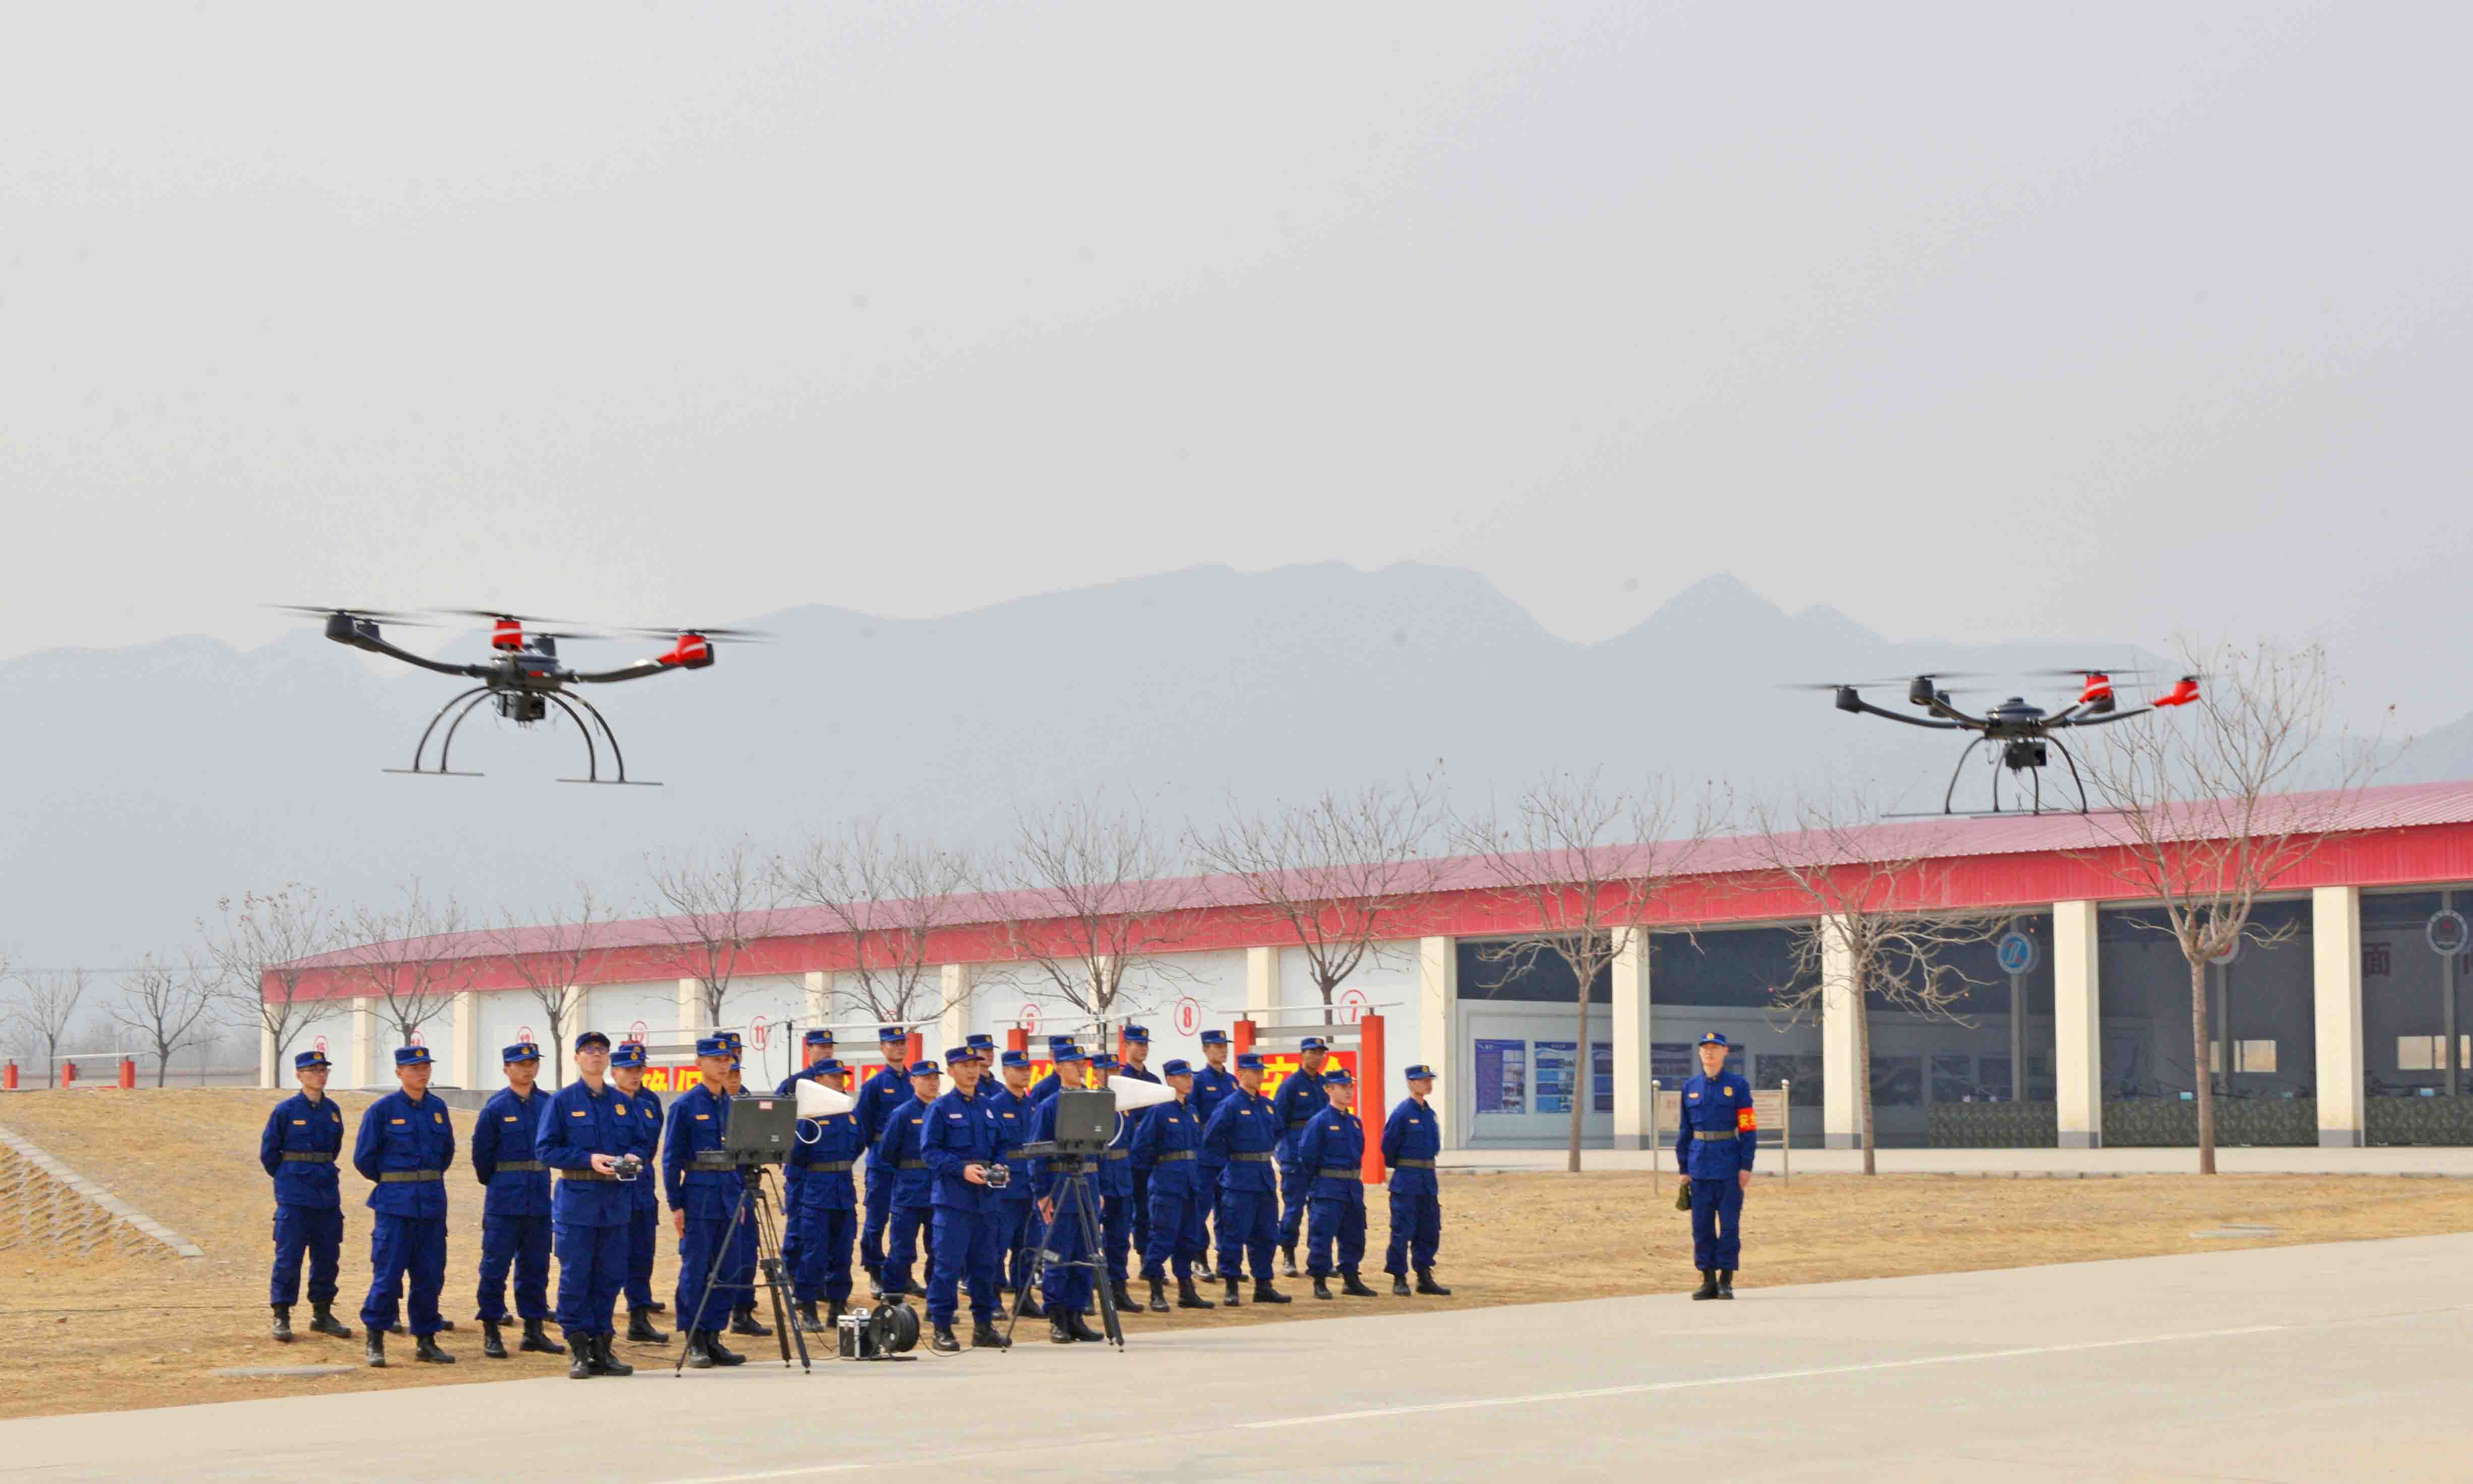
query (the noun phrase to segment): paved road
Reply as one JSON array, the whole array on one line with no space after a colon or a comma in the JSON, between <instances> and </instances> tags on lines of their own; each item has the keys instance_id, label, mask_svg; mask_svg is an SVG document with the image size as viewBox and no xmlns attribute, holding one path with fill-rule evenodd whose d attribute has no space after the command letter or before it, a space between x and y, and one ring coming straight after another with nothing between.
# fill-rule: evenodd
<instances>
[{"instance_id":1,"label":"paved road","mask_svg":"<svg viewBox=\"0 0 2473 1484\"><path fill-rule=\"evenodd\" d=\"M804 1377L774 1369L578 1383L550 1379L0 1424L0 1480L94 1478L447 1480L605 1471L677 1484L825 1480L869 1469L1029 1479L1215 1478L1378 1479L1692 1477L1724 1481L2473 1479L2473 1234L1766 1289L1726 1305L1660 1297L1580 1304L1418 1311L1140 1339L1123 1355L1078 1346L876 1366L834 1362Z\"/></svg>"}]
</instances>

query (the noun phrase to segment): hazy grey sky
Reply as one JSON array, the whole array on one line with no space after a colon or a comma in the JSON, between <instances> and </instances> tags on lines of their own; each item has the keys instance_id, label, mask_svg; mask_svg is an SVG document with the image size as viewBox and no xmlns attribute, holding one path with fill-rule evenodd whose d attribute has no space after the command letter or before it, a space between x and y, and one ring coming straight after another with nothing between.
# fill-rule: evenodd
<instances>
[{"instance_id":1,"label":"hazy grey sky","mask_svg":"<svg viewBox=\"0 0 2473 1484\"><path fill-rule=\"evenodd\" d=\"M1894 636L2069 634L2159 645L2180 628L2330 635L2363 696L2404 700L2412 726L2473 710L2461 666L2422 674L2439 632L2461 633L2468 537L2468 91L2473 7L2431 6L911 5L24 8L0 20L0 491L7 512L0 653L201 631L253 643L276 632L256 601L504 605L612 620L709 622L807 601L913 616L1188 563L1423 560L1475 566L1568 636L1617 633L1691 581L1725 569L1792 609L1822 600Z\"/></svg>"}]
</instances>

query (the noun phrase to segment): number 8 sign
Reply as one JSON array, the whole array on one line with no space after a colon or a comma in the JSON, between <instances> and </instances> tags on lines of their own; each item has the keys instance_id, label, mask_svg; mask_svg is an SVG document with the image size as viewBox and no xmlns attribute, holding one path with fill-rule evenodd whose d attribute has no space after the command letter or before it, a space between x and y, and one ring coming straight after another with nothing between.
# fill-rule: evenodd
<instances>
[{"instance_id":1,"label":"number 8 sign","mask_svg":"<svg viewBox=\"0 0 2473 1484\"><path fill-rule=\"evenodd\" d=\"M1200 1020L1200 1007L1194 999L1188 997L1180 999L1174 1011L1172 1022L1177 1035L1189 1038L1197 1033Z\"/></svg>"}]
</instances>

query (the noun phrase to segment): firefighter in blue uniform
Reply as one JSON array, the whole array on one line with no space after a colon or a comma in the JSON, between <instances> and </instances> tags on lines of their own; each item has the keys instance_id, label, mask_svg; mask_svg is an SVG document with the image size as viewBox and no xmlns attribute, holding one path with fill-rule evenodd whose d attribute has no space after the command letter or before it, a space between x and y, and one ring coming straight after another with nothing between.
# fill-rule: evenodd
<instances>
[{"instance_id":1,"label":"firefighter in blue uniform","mask_svg":"<svg viewBox=\"0 0 2473 1484\"><path fill-rule=\"evenodd\" d=\"M1035 1107L1045 1102L1063 1086L1066 1064L1064 1053L1075 1046L1072 1037L1048 1037L1050 1071L1035 1081L1028 1091L1028 1100ZM1080 1067L1075 1067L1073 1087L1082 1087Z\"/></svg>"},{"instance_id":2,"label":"firefighter in blue uniform","mask_svg":"<svg viewBox=\"0 0 2473 1484\"><path fill-rule=\"evenodd\" d=\"M541 1161L558 1171L555 1209L556 1248L560 1265L558 1315L570 1353L569 1378L632 1376L633 1367L612 1355L614 1304L626 1280L632 1194L620 1178L620 1161L638 1151L640 1115L633 1099L608 1082L611 1043L605 1034L588 1030L579 1034L573 1047L579 1078L553 1095L540 1114L536 1143Z\"/></svg>"},{"instance_id":3,"label":"firefighter in blue uniform","mask_svg":"<svg viewBox=\"0 0 2473 1484\"><path fill-rule=\"evenodd\" d=\"M873 1297L883 1298L884 1233L892 1211L891 1175L875 1150L895 1109L910 1098L905 1065L906 1031L897 1025L880 1027L877 1041L884 1065L860 1087L854 1111L867 1151L864 1163L864 1219L859 1241L859 1262L868 1276Z\"/></svg>"},{"instance_id":4,"label":"firefighter in blue uniform","mask_svg":"<svg viewBox=\"0 0 2473 1484\"><path fill-rule=\"evenodd\" d=\"M1696 1046L1703 1072L1683 1083L1675 1155L1678 1168L1691 1178L1690 1195L1695 1263L1702 1281L1693 1300L1730 1299L1741 1254L1740 1216L1757 1151L1757 1128L1750 1087L1742 1075L1723 1070L1730 1042L1715 1030L1702 1037Z\"/></svg>"},{"instance_id":5,"label":"firefighter in blue uniform","mask_svg":"<svg viewBox=\"0 0 2473 1484\"><path fill-rule=\"evenodd\" d=\"M1192 1267L1204 1244L1202 1210L1206 1197L1197 1158L1203 1128L1192 1102L1193 1075L1188 1062L1173 1058L1161 1069L1176 1099L1144 1111L1134 1141L1135 1163L1150 1165L1148 1236L1141 1246L1142 1275L1148 1284L1148 1307L1153 1313L1169 1311L1164 1292L1168 1261L1172 1258L1179 1293L1177 1308L1207 1309L1217 1306L1197 1293Z\"/></svg>"},{"instance_id":6,"label":"firefighter in blue uniform","mask_svg":"<svg viewBox=\"0 0 2473 1484\"><path fill-rule=\"evenodd\" d=\"M792 1277L802 1328L815 1333L836 1326L852 1289L852 1260L856 1230L856 1199L852 1172L865 1148L854 1111L799 1122L796 1142L786 1157L785 1167L798 1171L791 1187L805 1235ZM835 1058L813 1064L806 1071L821 1087L845 1091L849 1070ZM821 1299L828 1307L821 1319L815 1307Z\"/></svg>"},{"instance_id":7,"label":"firefighter in blue uniform","mask_svg":"<svg viewBox=\"0 0 2473 1484\"><path fill-rule=\"evenodd\" d=\"M680 1243L675 1312L687 1339L686 1365L699 1369L742 1364L745 1355L727 1350L718 1333L733 1297L714 1270L726 1260L732 1222L744 1184L722 1141L730 1105L725 1089L731 1057L726 1040L705 1037L696 1043L699 1083L672 1100L660 1150L664 1193Z\"/></svg>"},{"instance_id":8,"label":"firefighter in blue uniform","mask_svg":"<svg viewBox=\"0 0 2473 1484\"><path fill-rule=\"evenodd\" d=\"M368 1366L385 1367L384 1333L396 1321L399 1300L404 1301L417 1358L427 1363L453 1363L455 1358L437 1346L436 1336L444 1327L438 1307L445 1268L447 1197L444 1177L456 1155L456 1140L444 1101L428 1093L433 1060L425 1046L405 1046L394 1052L399 1089L373 1101L362 1115L354 1146L353 1166L373 1185L367 1202L374 1214L372 1237L372 1281L362 1308Z\"/></svg>"},{"instance_id":9,"label":"firefighter in blue uniform","mask_svg":"<svg viewBox=\"0 0 2473 1484\"><path fill-rule=\"evenodd\" d=\"M541 1057L538 1043L523 1041L502 1048L502 1065L509 1086L491 1096L477 1115L470 1142L471 1169L485 1192L476 1304L485 1358L509 1358L499 1328L507 1319L507 1283L512 1263L516 1313L523 1325L521 1351L556 1354L566 1351L542 1332L548 1314L547 1284L552 1247L551 1185L548 1168L535 1153L535 1134L550 1094L536 1088Z\"/></svg>"},{"instance_id":10,"label":"firefighter in blue uniform","mask_svg":"<svg viewBox=\"0 0 2473 1484\"><path fill-rule=\"evenodd\" d=\"M1042 1244L1044 1303L1052 1343L1102 1342L1105 1335L1087 1325L1085 1310L1092 1296L1094 1280L1087 1234L1078 1213L1064 1204L1063 1169L1059 1161L1041 1160L1035 1178L1037 1224L1045 1234ZM1060 1103L1053 1093L1037 1104L1031 1140L1044 1143L1054 1138ZM1057 1074L1080 1088L1084 1058L1080 1049L1068 1043L1055 1051ZM1091 1193L1096 1198L1098 1179L1092 1179Z\"/></svg>"},{"instance_id":11,"label":"firefighter in blue uniform","mask_svg":"<svg viewBox=\"0 0 2473 1484\"><path fill-rule=\"evenodd\" d=\"M310 1049L295 1056L296 1076L302 1090L277 1104L261 1135L260 1162L272 1179L276 1205L274 1223L275 1255L270 1284L273 1339L291 1342L290 1310L300 1298L301 1263L305 1252L309 1266L308 1296L314 1314L309 1330L348 1340L353 1332L333 1318L343 1225L336 1165L344 1138L342 1111L324 1092L331 1065L324 1052Z\"/></svg>"},{"instance_id":12,"label":"firefighter in blue uniform","mask_svg":"<svg viewBox=\"0 0 2473 1484\"><path fill-rule=\"evenodd\" d=\"M1194 1070L1193 1107L1200 1125L1206 1129L1221 1101L1238 1090L1236 1080L1227 1065L1232 1049L1226 1031L1214 1029L1202 1031L1200 1039L1206 1061ZM1201 1281L1216 1281L1210 1254L1211 1233L1216 1230L1221 1198L1220 1174L1225 1164L1207 1147L1198 1154L1197 1161L1201 1167L1201 1216L1205 1223L1205 1251L1196 1269Z\"/></svg>"},{"instance_id":13,"label":"firefighter in blue uniform","mask_svg":"<svg viewBox=\"0 0 2473 1484\"><path fill-rule=\"evenodd\" d=\"M1449 1296L1451 1290L1434 1281L1431 1271L1439 1242L1441 1219L1436 1166L1442 1141L1438 1116L1429 1101L1433 1085L1432 1067L1421 1064L1408 1066L1404 1075L1409 1095L1391 1111L1381 1140L1383 1159L1389 1169L1389 1233L1384 1270L1392 1276L1394 1296L1409 1296L1407 1275L1414 1267L1417 1294Z\"/></svg>"},{"instance_id":14,"label":"firefighter in blue uniform","mask_svg":"<svg viewBox=\"0 0 2473 1484\"><path fill-rule=\"evenodd\" d=\"M1264 1067L1260 1054L1246 1052L1236 1058L1238 1089L1222 1100L1205 1129L1202 1147L1221 1163L1217 1271L1225 1286L1226 1304L1237 1304L1240 1277L1250 1259L1256 1303L1285 1304L1291 1301L1273 1287L1269 1258L1277 1233L1279 1194L1273 1183L1273 1158L1280 1139L1271 1102L1259 1093Z\"/></svg>"},{"instance_id":15,"label":"firefighter in blue uniform","mask_svg":"<svg viewBox=\"0 0 2473 1484\"><path fill-rule=\"evenodd\" d=\"M913 1271L921 1230L932 1221L934 1183L920 1147L928 1105L939 1097L941 1071L935 1063L923 1059L909 1066L910 1098L889 1113L875 1149L888 1169L889 1219L881 1278L885 1298L897 1298L917 1290Z\"/></svg>"},{"instance_id":16,"label":"firefighter in blue uniform","mask_svg":"<svg viewBox=\"0 0 2473 1484\"><path fill-rule=\"evenodd\" d=\"M643 1174L627 1185L630 1205L627 1269L622 1290L631 1316L625 1338L632 1343L663 1344L670 1336L651 1324L651 1315L666 1306L654 1300L650 1284L658 1242L660 1180L658 1172L664 1109L659 1094L643 1085L647 1058L641 1042L628 1041L612 1049L610 1079L631 1103L634 1138L631 1149L644 1164Z\"/></svg>"},{"instance_id":17,"label":"firefighter in blue uniform","mask_svg":"<svg viewBox=\"0 0 2473 1484\"><path fill-rule=\"evenodd\" d=\"M756 1319L757 1214L752 1207L742 1211L732 1232L723 1281L730 1286L734 1300L729 1330L734 1334L762 1338L773 1335L772 1328ZM730 1064L726 1088L731 1098L748 1096L743 1075L744 1041L738 1032L723 1031L717 1033L730 1046Z\"/></svg>"},{"instance_id":18,"label":"firefighter in blue uniform","mask_svg":"<svg viewBox=\"0 0 2473 1484\"><path fill-rule=\"evenodd\" d=\"M1150 1168L1138 1152L1131 1160L1131 1251L1138 1255L1148 1250ZM1158 1085L1162 1079L1147 1066L1151 1040L1146 1027L1128 1023L1120 1034L1120 1063L1116 1075Z\"/></svg>"},{"instance_id":19,"label":"firefighter in blue uniform","mask_svg":"<svg viewBox=\"0 0 2473 1484\"><path fill-rule=\"evenodd\" d=\"M996 1051L993 1036L984 1034L971 1034L964 1039L978 1065L980 1073L973 1095L983 1101L992 1100L1001 1089L996 1070Z\"/></svg>"},{"instance_id":20,"label":"firefighter in blue uniform","mask_svg":"<svg viewBox=\"0 0 2473 1484\"><path fill-rule=\"evenodd\" d=\"M1366 1220L1362 1175L1365 1137L1361 1121L1354 1110L1355 1080L1345 1069L1325 1071L1321 1080L1330 1104L1310 1120L1299 1142L1300 1166L1309 1180L1309 1267L1316 1299L1332 1299L1327 1281L1334 1268L1343 1280L1342 1293L1356 1297L1376 1297L1376 1292L1361 1281L1361 1263L1365 1247Z\"/></svg>"},{"instance_id":21,"label":"firefighter in blue uniform","mask_svg":"<svg viewBox=\"0 0 2473 1484\"><path fill-rule=\"evenodd\" d=\"M953 1333L958 1286L967 1278L973 1326L971 1347L998 1349L1006 1343L994 1325L999 1308L998 1277L1005 1255L995 1191L988 1186L987 1175L1013 1144L996 1111L977 1090L982 1069L976 1049L965 1044L948 1049L946 1060L955 1085L927 1107L920 1139L921 1155L933 1176L932 1202L935 1237L931 1251L926 1304L933 1351L951 1354L962 1348Z\"/></svg>"},{"instance_id":22,"label":"firefighter in blue uniform","mask_svg":"<svg viewBox=\"0 0 2473 1484\"><path fill-rule=\"evenodd\" d=\"M1023 1295L1020 1315L1036 1320L1045 1316L1035 1295L1025 1292L1029 1288L1038 1230L1033 1220L1036 1161L1008 1158L1009 1182L995 1193L999 1230L1004 1241L1006 1266L1001 1284L1006 1291ZM1030 1062L1026 1051L1007 1049L1000 1054L1000 1085L989 1101L996 1113L1009 1147L1030 1142L1037 1113L1025 1094L1030 1083Z\"/></svg>"},{"instance_id":23,"label":"firefighter in blue uniform","mask_svg":"<svg viewBox=\"0 0 2473 1484\"><path fill-rule=\"evenodd\" d=\"M1299 1162L1299 1144L1311 1118L1330 1104L1321 1080L1329 1054L1325 1039L1309 1036L1300 1042L1298 1071L1282 1079L1271 1102L1282 1137L1276 1153L1280 1178L1281 1205L1278 1233L1285 1276L1297 1277L1296 1249L1314 1176Z\"/></svg>"},{"instance_id":24,"label":"firefighter in blue uniform","mask_svg":"<svg viewBox=\"0 0 2473 1484\"><path fill-rule=\"evenodd\" d=\"M1138 1311L1127 1287L1130 1276L1129 1252L1133 1211L1131 1155L1137 1119L1119 1113L1111 1144L1101 1153L1094 1188L1100 1199L1103 1248L1112 1300L1121 1314ZM1105 1089L1121 1065L1116 1057L1103 1053L1090 1058L1093 1089Z\"/></svg>"},{"instance_id":25,"label":"firefighter in blue uniform","mask_svg":"<svg viewBox=\"0 0 2473 1484\"><path fill-rule=\"evenodd\" d=\"M796 1182L800 1178L795 1166L785 1163L780 1250L782 1269L793 1276L799 1271L801 1247L804 1240L803 1206L797 1199ZM794 1097L797 1083L815 1078L817 1065L832 1056L834 1037L829 1029L816 1028L807 1030L802 1038L804 1065L777 1085L776 1096Z\"/></svg>"}]
</instances>

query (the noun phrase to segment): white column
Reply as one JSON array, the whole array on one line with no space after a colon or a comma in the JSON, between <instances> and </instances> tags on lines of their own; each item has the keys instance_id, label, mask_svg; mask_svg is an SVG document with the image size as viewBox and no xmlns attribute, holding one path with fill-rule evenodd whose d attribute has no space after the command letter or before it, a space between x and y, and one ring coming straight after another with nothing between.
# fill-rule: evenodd
<instances>
[{"instance_id":1,"label":"white column","mask_svg":"<svg viewBox=\"0 0 2473 1484\"><path fill-rule=\"evenodd\" d=\"M1621 933L1611 969L1614 1097L1613 1146L1620 1149L1647 1149L1654 1141L1650 1125L1651 1071L1651 934L1645 926L1635 926Z\"/></svg>"},{"instance_id":2,"label":"white column","mask_svg":"<svg viewBox=\"0 0 2473 1484\"><path fill-rule=\"evenodd\" d=\"M684 1032L698 1031L705 1028L701 986L699 981L691 977L682 977L677 984L678 1030Z\"/></svg>"},{"instance_id":3,"label":"white column","mask_svg":"<svg viewBox=\"0 0 2473 1484\"><path fill-rule=\"evenodd\" d=\"M1247 948L1245 984L1246 988L1245 1005L1250 1017L1259 1019L1266 1018L1264 1014L1280 1006L1280 949L1276 946L1256 946Z\"/></svg>"},{"instance_id":4,"label":"white column","mask_svg":"<svg viewBox=\"0 0 2473 1484\"><path fill-rule=\"evenodd\" d=\"M357 1089L373 1087L377 1084L376 1058L377 1022L373 1000L362 997L353 999L350 1017L350 1046L347 1067L350 1087Z\"/></svg>"},{"instance_id":5,"label":"white column","mask_svg":"<svg viewBox=\"0 0 2473 1484\"><path fill-rule=\"evenodd\" d=\"M2323 887L2313 890L2314 991L2317 1059L2318 1141L2321 1147L2355 1148L2365 1144L2365 1071L2360 890L2356 887Z\"/></svg>"},{"instance_id":6,"label":"white column","mask_svg":"<svg viewBox=\"0 0 2473 1484\"><path fill-rule=\"evenodd\" d=\"M459 992L452 997L450 1064L449 1072L453 1085L468 1089L479 1089L485 1086L483 1075L484 1063L480 1038L481 1020L476 992Z\"/></svg>"},{"instance_id":7,"label":"white column","mask_svg":"<svg viewBox=\"0 0 2473 1484\"><path fill-rule=\"evenodd\" d=\"M1821 1041L1823 1056L1824 1146L1831 1149L1861 1148L1860 1090L1869 1069L1858 1065L1859 1019L1864 1009L1854 990L1855 973L1851 954L1835 918L1823 919Z\"/></svg>"},{"instance_id":8,"label":"white column","mask_svg":"<svg viewBox=\"0 0 2473 1484\"><path fill-rule=\"evenodd\" d=\"M278 1086L278 1050L274 1031L266 1025L262 1016L260 1027L259 1047L260 1056L259 1072L261 1089L272 1089Z\"/></svg>"},{"instance_id":9,"label":"white column","mask_svg":"<svg viewBox=\"0 0 2473 1484\"><path fill-rule=\"evenodd\" d=\"M829 991L831 975L824 971L808 971L804 975L805 1029L826 1025L829 1014Z\"/></svg>"},{"instance_id":10,"label":"white column","mask_svg":"<svg viewBox=\"0 0 2473 1484\"><path fill-rule=\"evenodd\" d=\"M2053 908L2054 945L2053 950L2057 1146L2064 1149L2102 1148L2101 994L2097 903L2089 899L2056 902ZM2013 1067L2013 1088L2024 1091L2026 1069L2023 1064Z\"/></svg>"},{"instance_id":11,"label":"white column","mask_svg":"<svg viewBox=\"0 0 2473 1484\"><path fill-rule=\"evenodd\" d=\"M1457 982L1456 939L1449 937L1429 937L1419 940L1418 956L1420 1045L1425 1062L1438 1072L1431 1099L1445 1150L1462 1148L1465 1140L1451 1113L1458 1104L1458 1078L1463 1071L1456 1055ZM1618 1088L1621 1086L1618 1063Z\"/></svg>"},{"instance_id":12,"label":"white column","mask_svg":"<svg viewBox=\"0 0 2473 1484\"><path fill-rule=\"evenodd\" d=\"M943 1010L940 1018L939 1030L943 1040L929 1054L940 1056L943 1048L964 1044L970 1031L974 979L972 965L951 964L940 968L940 994Z\"/></svg>"}]
</instances>

